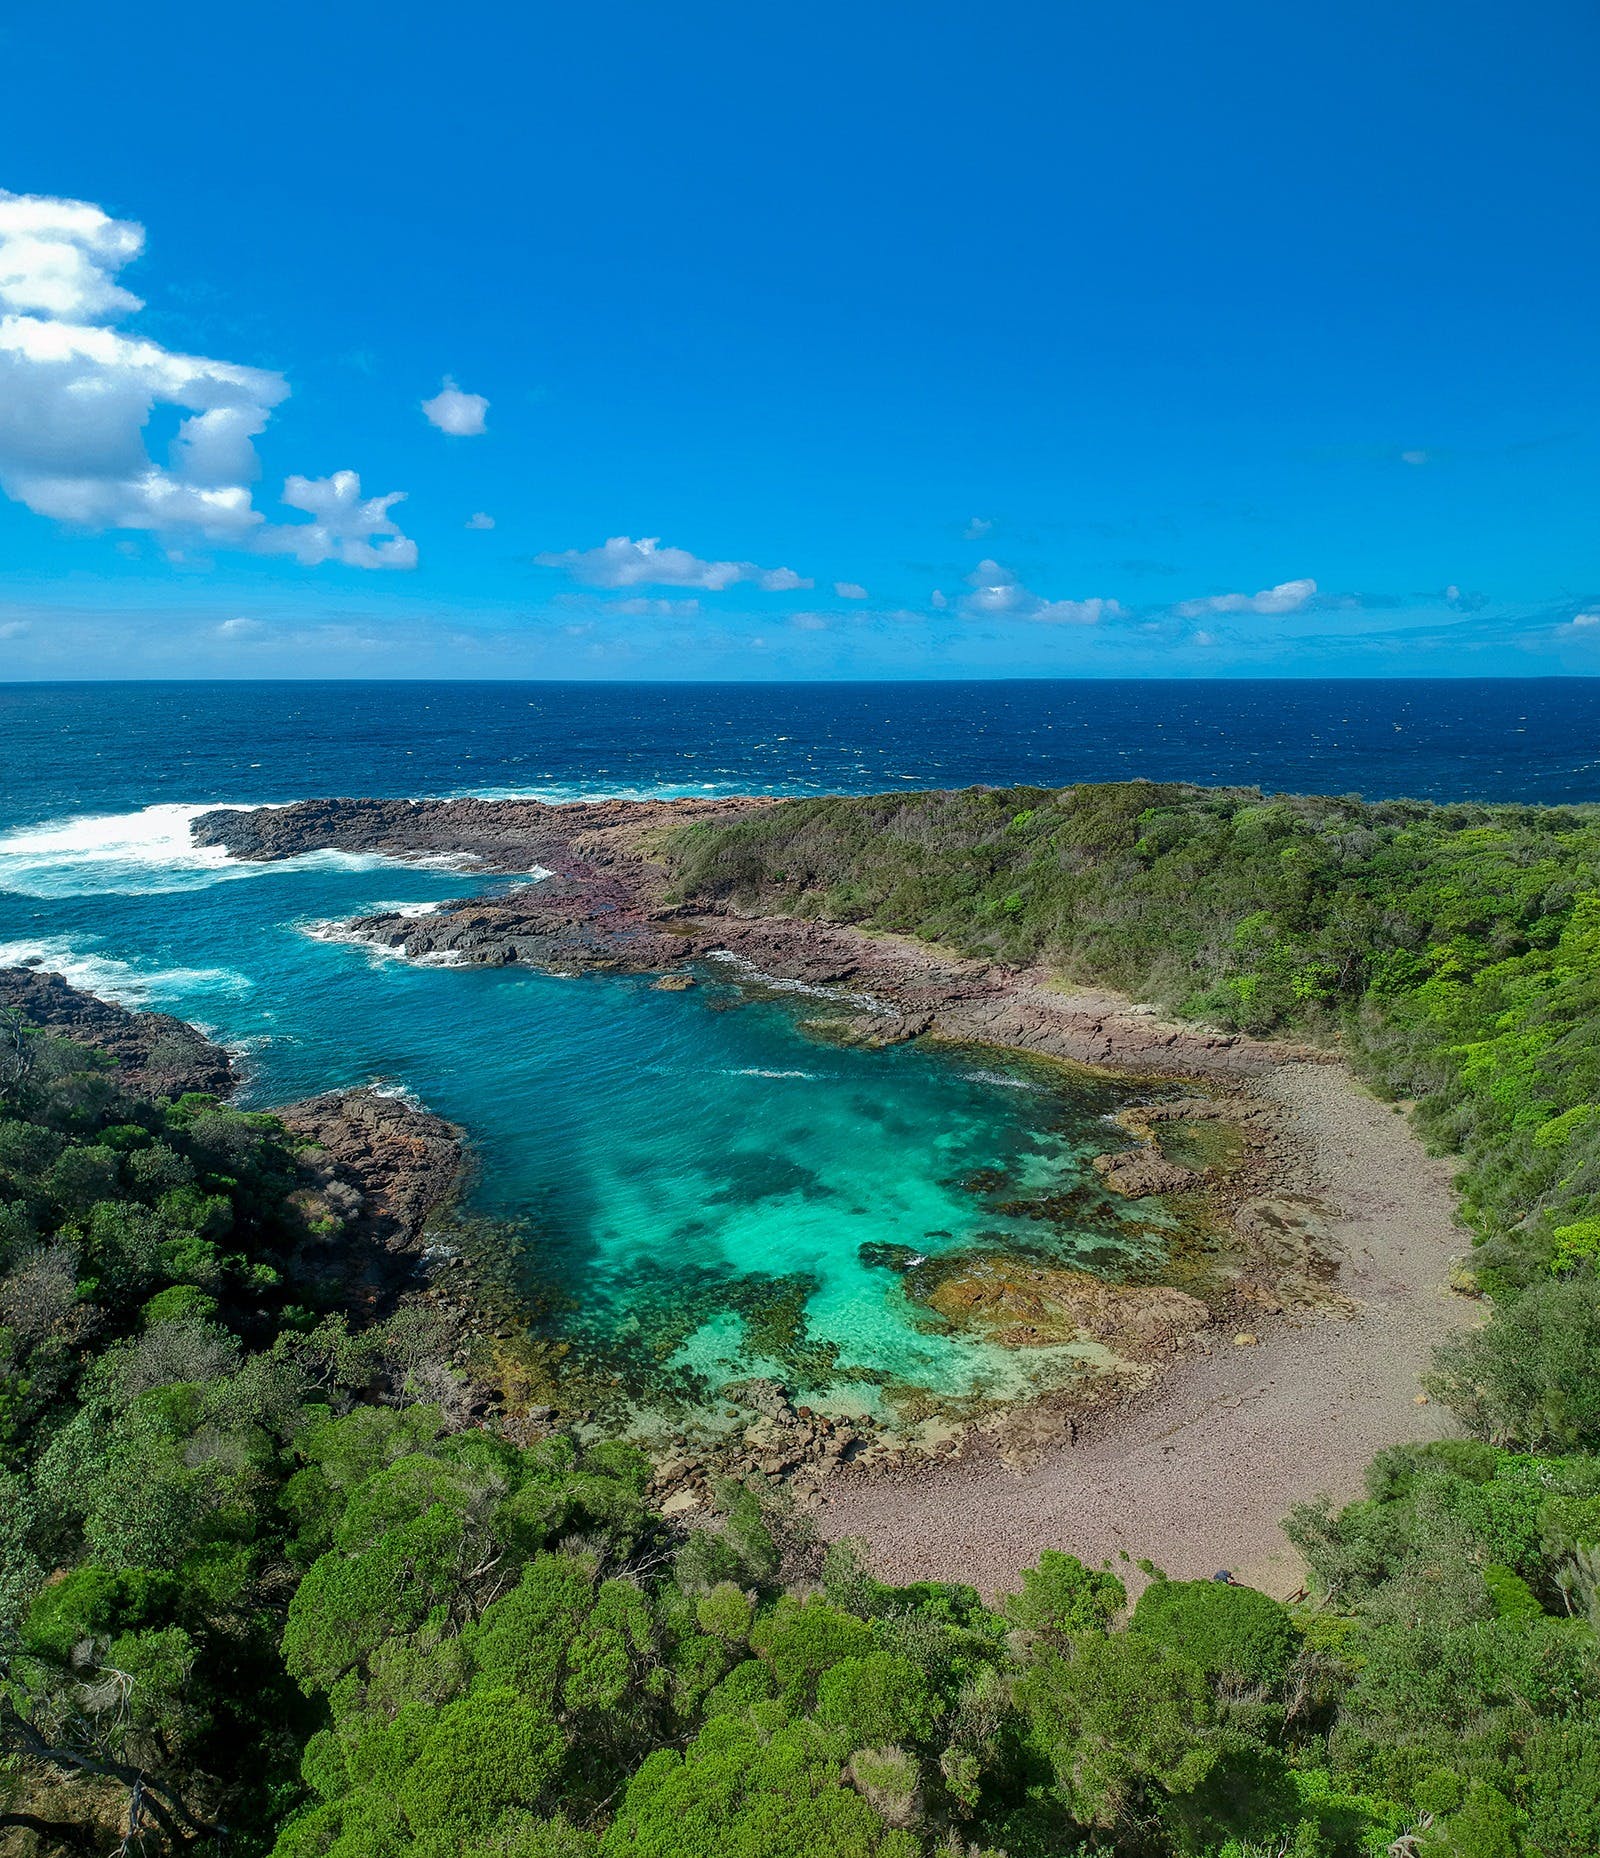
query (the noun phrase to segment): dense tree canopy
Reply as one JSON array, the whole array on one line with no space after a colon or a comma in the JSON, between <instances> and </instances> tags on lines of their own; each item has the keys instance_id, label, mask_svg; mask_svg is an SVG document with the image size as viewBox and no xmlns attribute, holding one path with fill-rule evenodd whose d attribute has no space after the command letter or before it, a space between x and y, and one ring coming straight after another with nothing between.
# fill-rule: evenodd
<instances>
[{"instance_id":1,"label":"dense tree canopy","mask_svg":"<svg viewBox=\"0 0 1600 1858\"><path fill-rule=\"evenodd\" d=\"M1600 828L1587 813L1302 801L1129 784L1123 787L793 803L673 847L685 889L882 925L1100 978L1231 1024L1337 1038L1380 1087L1415 1098L1432 1139L1459 1146L1493 1319L1442 1350L1434 1380L1469 1436L1380 1454L1360 1503L1301 1507L1287 1524L1312 1573L1312 1598L1293 1607L1224 1583L1152 1580L1130 1611L1123 1575L1051 1550L992 1606L967 1586L883 1584L845 1544L825 1551L777 1489L725 1489L713 1524L688 1532L650 1509L648 1464L627 1444L559 1434L524 1444L407 1384L417 1337L320 1307L285 1266L312 1218L283 1129L197 1096L160 1106L130 1096L83 1049L10 1027L0 1067L0 1807L0 1849L231 1853L287 1858L1035 1858L1096 1851L1131 1858L1587 1858L1600 1848L1600 1198Z\"/></svg>"}]
</instances>

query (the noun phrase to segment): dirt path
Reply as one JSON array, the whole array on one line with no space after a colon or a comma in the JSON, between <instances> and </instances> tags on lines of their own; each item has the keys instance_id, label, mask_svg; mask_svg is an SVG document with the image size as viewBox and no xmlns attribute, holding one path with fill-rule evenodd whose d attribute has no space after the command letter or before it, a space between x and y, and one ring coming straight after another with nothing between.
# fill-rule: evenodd
<instances>
[{"instance_id":1,"label":"dirt path","mask_svg":"<svg viewBox=\"0 0 1600 1858\"><path fill-rule=\"evenodd\" d=\"M1370 1096L1339 1066L1290 1063L1261 1081L1262 1088L1292 1113L1318 1188L1338 1213L1333 1235L1342 1260L1338 1288L1359 1307L1357 1316L1280 1324L1255 1347L1228 1348L1178 1367L1132 1409L1106 1414L1074 1445L1060 1448L1020 1475L987 1458L830 1490L818 1516L825 1535L865 1537L876 1569L887 1578L965 1580L991 1593L1006 1590L1045 1547L1068 1549L1093 1563L1110 1556L1148 1557L1176 1578L1200 1577L1225 1567L1270 1592L1285 1596L1301 1583L1300 1564L1278 1527L1288 1508L1323 1491L1341 1500L1360 1493L1362 1470L1375 1451L1400 1439L1438 1436L1450 1423L1443 1408L1414 1402L1432 1346L1451 1328L1475 1319L1473 1307L1444 1288L1450 1264L1469 1241L1452 1220L1451 1162L1428 1157L1400 1114Z\"/></svg>"}]
</instances>

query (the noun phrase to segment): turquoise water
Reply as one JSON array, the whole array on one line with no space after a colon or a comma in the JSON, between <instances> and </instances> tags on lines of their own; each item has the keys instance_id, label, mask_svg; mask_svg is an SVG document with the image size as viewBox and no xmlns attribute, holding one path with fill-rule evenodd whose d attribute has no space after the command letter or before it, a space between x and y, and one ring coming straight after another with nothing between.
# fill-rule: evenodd
<instances>
[{"instance_id":1,"label":"turquoise water","mask_svg":"<svg viewBox=\"0 0 1600 1858\"><path fill-rule=\"evenodd\" d=\"M0 963L37 958L93 991L187 1016L239 1051L247 1078L241 1101L266 1105L335 1086L372 1082L409 1092L468 1128L479 1160L474 1209L520 1222L521 1278L559 1332L668 1386L703 1390L752 1373L775 1372L833 1407L883 1409L885 1383L947 1396L1007 1396L1071 1366L1061 1350L1015 1355L930 1330L891 1269L862 1259L862 1246L901 1246L925 1255L976 1243L1072 1251L1072 1238L995 1205L1042 1194L1079 1177L1085 1155L1110 1144L1111 1090L1053 1067L986 1053L907 1046L876 1053L818 1045L797 1028L816 1000L788 992L757 998L709 965L691 993L658 992L646 978L578 977L412 964L330 936L329 925L378 908L419 908L480 885L452 872L326 853L275 866L249 866L188 845L189 807L168 805L25 827L0 835L0 881L6 892Z\"/></svg>"},{"instance_id":2,"label":"turquoise water","mask_svg":"<svg viewBox=\"0 0 1600 1858\"><path fill-rule=\"evenodd\" d=\"M407 1090L467 1127L479 1157L475 1207L516 1222L514 1258L531 1305L584 1352L676 1386L694 1369L706 1384L765 1369L826 1383L829 1403L881 1402L885 1382L955 1395L1014 1392L1029 1373L1062 1374L1071 1363L1043 1352L1012 1355L931 1330L885 1266L862 1261L863 1245L930 1253L975 1243L1064 1255L1125 1233L1102 1202L1065 1232L999 1207L1084 1178L1086 1154L1110 1143L1108 1091L1038 1066L910 1046L873 1054L814 1045L795 1027L807 1003L791 995L751 1002L714 977L689 995L653 992L646 981L416 967L320 936L316 925L395 905L421 908L475 886L452 873L329 855L255 868L189 846L187 820L206 805L276 802L320 794L818 792L990 782L1126 778L1251 781L1290 790L1541 800L1600 799L1600 682L735 686L311 684L0 686L0 962L39 958L92 990L191 1017L240 1050L249 1102L264 1104L358 1082Z\"/></svg>"}]
</instances>

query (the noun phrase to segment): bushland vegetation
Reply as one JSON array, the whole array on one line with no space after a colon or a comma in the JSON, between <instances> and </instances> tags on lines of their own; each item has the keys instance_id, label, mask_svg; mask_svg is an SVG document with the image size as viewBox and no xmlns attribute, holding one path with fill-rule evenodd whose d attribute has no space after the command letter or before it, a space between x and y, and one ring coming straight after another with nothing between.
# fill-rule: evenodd
<instances>
[{"instance_id":1,"label":"bushland vegetation","mask_svg":"<svg viewBox=\"0 0 1600 1858\"><path fill-rule=\"evenodd\" d=\"M286 1268L307 1221L331 1216L307 1200L283 1129L204 1098L141 1102L85 1052L13 1023L0 1044L0 1833L20 1852L234 1853L316 1858L1036 1858L1092 1851L1127 1858L1587 1858L1600 1848L1600 1328L1593 1167L1600 829L1583 813L1379 806L1129 786L793 804L671 848L684 890L892 928L1118 985L1214 1021L1338 1040L1383 1090L1413 1099L1430 1139L1460 1149L1492 1320L1443 1353L1434 1384L1462 1419L1461 1439L1382 1453L1358 1504L1303 1506L1286 1524L1312 1571L1312 1597L1294 1606L1224 1583L1154 1579L1130 1609L1120 1571L1050 1551L993 1605L959 1584L885 1585L846 1544L825 1548L776 1488L727 1488L715 1525L687 1531L651 1510L648 1464L627 1444L559 1434L520 1444L452 1398L412 1317L364 1327L317 1305Z\"/></svg>"}]
</instances>

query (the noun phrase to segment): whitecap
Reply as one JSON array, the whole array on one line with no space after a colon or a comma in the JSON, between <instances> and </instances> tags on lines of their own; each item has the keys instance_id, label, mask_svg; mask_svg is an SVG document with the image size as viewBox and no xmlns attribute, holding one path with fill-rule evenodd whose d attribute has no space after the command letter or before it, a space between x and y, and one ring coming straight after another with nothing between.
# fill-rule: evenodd
<instances>
[{"instance_id":1,"label":"whitecap","mask_svg":"<svg viewBox=\"0 0 1600 1858\"><path fill-rule=\"evenodd\" d=\"M0 967L26 966L57 974L85 992L132 1007L185 1001L195 993L241 994L250 990L254 983L244 974L225 968L143 968L60 937L47 936L0 943Z\"/></svg>"},{"instance_id":2,"label":"whitecap","mask_svg":"<svg viewBox=\"0 0 1600 1858\"><path fill-rule=\"evenodd\" d=\"M354 947L367 954L374 966L393 961L417 967L453 967L467 965L467 957L459 950L441 950L410 953L404 946L374 939L373 935L343 920L308 920L295 925L299 933L314 941Z\"/></svg>"},{"instance_id":3,"label":"whitecap","mask_svg":"<svg viewBox=\"0 0 1600 1858\"><path fill-rule=\"evenodd\" d=\"M770 1079L796 1079L814 1081L818 1074L798 1069L779 1069L759 1067L742 1067L726 1071L723 1075L758 1077Z\"/></svg>"},{"instance_id":4,"label":"whitecap","mask_svg":"<svg viewBox=\"0 0 1600 1858\"><path fill-rule=\"evenodd\" d=\"M235 860L224 847L196 845L190 829L198 817L209 812L253 810L239 805L161 803L123 814L78 815L20 828L0 836L0 890L45 899L107 894L148 895L198 890L219 883L271 874L281 864ZM392 868L399 861L376 854L322 850L280 862L288 867L358 870Z\"/></svg>"}]
</instances>

